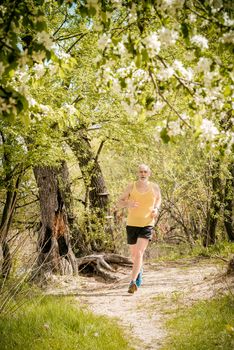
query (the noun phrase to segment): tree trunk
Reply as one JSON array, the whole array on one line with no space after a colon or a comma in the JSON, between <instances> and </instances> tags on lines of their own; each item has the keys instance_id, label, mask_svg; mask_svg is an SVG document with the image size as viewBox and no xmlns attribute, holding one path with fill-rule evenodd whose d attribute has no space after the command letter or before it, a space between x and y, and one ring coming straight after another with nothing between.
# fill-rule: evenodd
<instances>
[{"instance_id":1,"label":"tree trunk","mask_svg":"<svg viewBox=\"0 0 234 350\"><path fill-rule=\"evenodd\" d=\"M216 240L216 229L220 212L222 200L223 200L222 191L222 185L220 175L220 160L216 160L213 165L211 173L211 199L208 213L207 215L207 219L205 235L204 237L203 244L206 247L215 244Z\"/></svg>"},{"instance_id":2,"label":"tree trunk","mask_svg":"<svg viewBox=\"0 0 234 350\"><path fill-rule=\"evenodd\" d=\"M230 260L228 264L227 273L227 274L232 275L234 275L234 255Z\"/></svg>"},{"instance_id":3,"label":"tree trunk","mask_svg":"<svg viewBox=\"0 0 234 350\"><path fill-rule=\"evenodd\" d=\"M1 131L1 136L3 147L3 157L2 161L5 172L5 176L4 183L6 191L6 197L2 213L0 225L0 243L2 250L2 256L1 273L3 278L7 278L10 273L12 265L12 259L9 246L7 239L12 222L15 210L17 198L18 191L23 172L22 166L19 164L13 165L14 163L11 158L11 154L9 152L8 147L11 143L11 138L7 139Z\"/></svg>"},{"instance_id":4,"label":"tree trunk","mask_svg":"<svg viewBox=\"0 0 234 350\"><path fill-rule=\"evenodd\" d=\"M102 171L98 161L98 153L95 157L92 148L87 136L84 131L79 131L79 134L74 137L74 134L67 134L67 142L73 151L78 161L82 175L86 190L85 205L88 214L90 208L90 214L87 215L87 221L86 223L88 236L90 234L89 242L91 251L101 251L107 249L104 242L106 240L109 249L113 251L114 249L112 236L113 232L113 228L110 221L109 196ZM103 142L99 150L100 152Z\"/></svg>"},{"instance_id":5,"label":"tree trunk","mask_svg":"<svg viewBox=\"0 0 234 350\"><path fill-rule=\"evenodd\" d=\"M41 227L39 233L38 246L39 252L37 264L38 270L35 272L36 276L42 276L45 272L65 274L68 267L72 273L77 273L77 267L76 260L71 247L67 213L65 204L67 203L67 199L64 193L66 192L66 184L64 187L64 175L67 171L65 162L63 162L60 168L48 167L35 167L34 172L39 191L39 196L41 216Z\"/></svg>"},{"instance_id":6,"label":"tree trunk","mask_svg":"<svg viewBox=\"0 0 234 350\"><path fill-rule=\"evenodd\" d=\"M230 176L226 181L225 189L224 206L224 221L225 227L229 241L234 242L234 162L232 162L229 167L230 175Z\"/></svg>"},{"instance_id":7,"label":"tree trunk","mask_svg":"<svg viewBox=\"0 0 234 350\"><path fill-rule=\"evenodd\" d=\"M77 158L80 168L86 189L88 196L90 209L101 216L108 213L109 205L109 196L103 175L99 164L97 158L94 154L90 143L87 136L82 132L80 131L76 138L74 135L68 137L67 140L68 143Z\"/></svg>"}]
</instances>

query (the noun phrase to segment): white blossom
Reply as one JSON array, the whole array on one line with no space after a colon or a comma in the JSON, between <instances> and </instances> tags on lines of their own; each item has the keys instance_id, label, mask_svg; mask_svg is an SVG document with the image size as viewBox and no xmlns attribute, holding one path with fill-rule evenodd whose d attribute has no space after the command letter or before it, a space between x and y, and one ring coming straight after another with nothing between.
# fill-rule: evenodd
<instances>
[{"instance_id":1,"label":"white blossom","mask_svg":"<svg viewBox=\"0 0 234 350\"><path fill-rule=\"evenodd\" d=\"M52 75L56 74L58 70L58 66L54 65L55 64L50 64L48 67L51 75Z\"/></svg>"},{"instance_id":2,"label":"white blossom","mask_svg":"<svg viewBox=\"0 0 234 350\"><path fill-rule=\"evenodd\" d=\"M200 57L199 62L198 60L197 67L195 69L198 73L201 72L206 72L210 71L210 67L212 63L212 60L209 58L204 57Z\"/></svg>"},{"instance_id":3,"label":"white blossom","mask_svg":"<svg viewBox=\"0 0 234 350\"><path fill-rule=\"evenodd\" d=\"M173 30L169 30L168 28L162 27L159 31L159 38L160 42L164 45L171 45L175 44L177 39L178 39L178 32L177 32Z\"/></svg>"},{"instance_id":4,"label":"white blossom","mask_svg":"<svg viewBox=\"0 0 234 350\"><path fill-rule=\"evenodd\" d=\"M186 79L188 80L192 80L194 73L192 68L190 66L189 68L184 70L183 74Z\"/></svg>"},{"instance_id":5,"label":"white blossom","mask_svg":"<svg viewBox=\"0 0 234 350\"><path fill-rule=\"evenodd\" d=\"M165 8L179 9L183 7L184 3L185 0L163 0L162 3L162 7Z\"/></svg>"},{"instance_id":6,"label":"white blossom","mask_svg":"<svg viewBox=\"0 0 234 350\"><path fill-rule=\"evenodd\" d=\"M192 23L196 22L197 18L197 16L193 13L192 12L189 16L189 20L191 24Z\"/></svg>"},{"instance_id":7,"label":"white blossom","mask_svg":"<svg viewBox=\"0 0 234 350\"><path fill-rule=\"evenodd\" d=\"M35 73L36 78L39 79L43 76L45 72L45 68L43 64L35 64L33 68L33 69Z\"/></svg>"},{"instance_id":8,"label":"white blossom","mask_svg":"<svg viewBox=\"0 0 234 350\"><path fill-rule=\"evenodd\" d=\"M98 41L98 45L99 49L103 50L111 41L110 36L105 33L101 36L100 37Z\"/></svg>"},{"instance_id":9,"label":"white blossom","mask_svg":"<svg viewBox=\"0 0 234 350\"><path fill-rule=\"evenodd\" d=\"M224 24L227 26L233 26L234 24L234 19L232 19L227 15L229 14L225 12L223 15L224 20Z\"/></svg>"},{"instance_id":10,"label":"white blossom","mask_svg":"<svg viewBox=\"0 0 234 350\"><path fill-rule=\"evenodd\" d=\"M22 83L24 83L24 84L28 82L31 77L28 73L27 71L23 70L19 70L16 72L16 76L17 76L19 81Z\"/></svg>"},{"instance_id":11,"label":"white blossom","mask_svg":"<svg viewBox=\"0 0 234 350\"><path fill-rule=\"evenodd\" d=\"M161 42L159 40L157 33L152 33L144 39L144 43L146 44L147 49L153 53L154 54L158 54L160 51L161 46Z\"/></svg>"},{"instance_id":12,"label":"white blossom","mask_svg":"<svg viewBox=\"0 0 234 350\"><path fill-rule=\"evenodd\" d=\"M112 89L117 93L121 93L121 88L119 82L119 80L115 78L112 80Z\"/></svg>"},{"instance_id":13,"label":"white blossom","mask_svg":"<svg viewBox=\"0 0 234 350\"><path fill-rule=\"evenodd\" d=\"M137 83L139 87L143 86L146 81L148 81L149 77L147 72L144 70L142 69L138 69L133 72L132 76L135 82Z\"/></svg>"},{"instance_id":14,"label":"white blossom","mask_svg":"<svg viewBox=\"0 0 234 350\"><path fill-rule=\"evenodd\" d=\"M47 114L51 112L51 110L50 106L41 104L39 104L39 107L44 114Z\"/></svg>"},{"instance_id":15,"label":"white blossom","mask_svg":"<svg viewBox=\"0 0 234 350\"><path fill-rule=\"evenodd\" d=\"M234 31L230 31L230 32L223 34L223 36L219 39L222 43L233 44L234 44Z\"/></svg>"},{"instance_id":16,"label":"white blossom","mask_svg":"<svg viewBox=\"0 0 234 350\"><path fill-rule=\"evenodd\" d=\"M126 49L123 43L124 42L119 42L117 46L118 53L121 55L123 55L126 51Z\"/></svg>"},{"instance_id":17,"label":"white blossom","mask_svg":"<svg viewBox=\"0 0 234 350\"><path fill-rule=\"evenodd\" d=\"M207 141L212 141L219 132L218 130L212 121L205 118L202 121L201 127L202 135Z\"/></svg>"},{"instance_id":18,"label":"white blossom","mask_svg":"<svg viewBox=\"0 0 234 350\"><path fill-rule=\"evenodd\" d=\"M204 36L200 35L196 35L191 38L191 42L193 43L202 49L208 49L209 45L208 47L208 41Z\"/></svg>"},{"instance_id":19,"label":"white blossom","mask_svg":"<svg viewBox=\"0 0 234 350\"><path fill-rule=\"evenodd\" d=\"M124 101L122 101L121 104L129 116L131 116L135 118L135 116L136 118L138 114L136 109L135 109L133 104L130 105Z\"/></svg>"},{"instance_id":20,"label":"white blossom","mask_svg":"<svg viewBox=\"0 0 234 350\"><path fill-rule=\"evenodd\" d=\"M38 32L37 35L37 39L39 43L43 44L46 48L46 49L50 50L53 44L53 41L50 36L46 31L41 31L43 32Z\"/></svg>"},{"instance_id":21,"label":"white blossom","mask_svg":"<svg viewBox=\"0 0 234 350\"><path fill-rule=\"evenodd\" d=\"M133 1L132 7L131 5L131 10L128 16L128 22L129 24L133 23L137 20L136 5Z\"/></svg>"},{"instance_id":22,"label":"white blossom","mask_svg":"<svg viewBox=\"0 0 234 350\"><path fill-rule=\"evenodd\" d=\"M11 106L8 104L6 102L3 98L0 97L0 112L2 112L9 113L11 110Z\"/></svg>"},{"instance_id":23,"label":"white blossom","mask_svg":"<svg viewBox=\"0 0 234 350\"><path fill-rule=\"evenodd\" d=\"M32 56L33 60L37 62L41 62L46 56L45 52L43 51L33 51Z\"/></svg>"},{"instance_id":24,"label":"white blossom","mask_svg":"<svg viewBox=\"0 0 234 350\"><path fill-rule=\"evenodd\" d=\"M65 103L64 106L64 107L69 115L72 115L76 113L77 111L77 110L74 105L69 104Z\"/></svg>"},{"instance_id":25,"label":"white blossom","mask_svg":"<svg viewBox=\"0 0 234 350\"><path fill-rule=\"evenodd\" d=\"M71 58L70 54L65 52L61 50L60 50L57 52L57 56L61 59L66 59L64 60Z\"/></svg>"},{"instance_id":26,"label":"white blossom","mask_svg":"<svg viewBox=\"0 0 234 350\"><path fill-rule=\"evenodd\" d=\"M28 102L30 107L35 107L33 106L37 105L37 103L35 99L29 96L28 95L27 100Z\"/></svg>"},{"instance_id":27,"label":"white blossom","mask_svg":"<svg viewBox=\"0 0 234 350\"><path fill-rule=\"evenodd\" d=\"M231 145L234 144L234 132L231 132L229 133L230 137L230 141Z\"/></svg>"},{"instance_id":28,"label":"white blossom","mask_svg":"<svg viewBox=\"0 0 234 350\"><path fill-rule=\"evenodd\" d=\"M185 114L187 113L182 113L181 115L181 119L185 120L183 121L188 121L190 119L189 115Z\"/></svg>"},{"instance_id":29,"label":"white blossom","mask_svg":"<svg viewBox=\"0 0 234 350\"><path fill-rule=\"evenodd\" d=\"M161 140L160 134L163 128L163 126L159 126L159 125L155 127L155 131L154 136L155 141L160 142Z\"/></svg>"},{"instance_id":30,"label":"white blossom","mask_svg":"<svg viewBox=\"0 0 234 350\"><path fill-rule=\"evenodd\" d=\"M126 68L122 67L120 68L118 68L116 72L120 77L124 78L128 73Z\"/></svg>"},{"instance_id":31,"label":"white blossom","mask_svg":"<svg viewBox=\"0 0 234 350\"><path fill-rule=\"evenodd\" d=\"M175 121L170 121L168 124L168 129L169 127L168 134L170 136L175 136L180 135L182 131L181 129L180 120L178 119Z\"/></svg>"},{"instance_id":32,"label":"white blossom","mask_svg":"<svg viewBox=\"0 0 234 350\"><path fill-rule=\"evenodd\" d=\"M168 67L163 69L160 71L161 72L157 74L157 78L162 81L165 80L170 79L174 74L175 73L173 68L172 67Z\"/></svg>"},{"instance_id":33,"label":"white blossom","mask_svg":"<svg viewBox=\"0 0 234 350\"><path fill-rule=\"evenodd\" d=\"M189 68L187 69L184 67L182 62L178 60L175 60L173 63L173 65L174 69L180 72L186 79L191 80L193 76L193 72L192 68Z\"/></svg>"},{"instance_id":34,"label":"white blossom","mask_svg":"<svg viewBox=\"0 0 234 350\"><path fill-rule=\"evenodd\" d=\"M156 102L153 106L153 109L156 111L161 111L164 106L165 106L165 102L159 100L157 101Z\"/></svg>"}]
</instances>

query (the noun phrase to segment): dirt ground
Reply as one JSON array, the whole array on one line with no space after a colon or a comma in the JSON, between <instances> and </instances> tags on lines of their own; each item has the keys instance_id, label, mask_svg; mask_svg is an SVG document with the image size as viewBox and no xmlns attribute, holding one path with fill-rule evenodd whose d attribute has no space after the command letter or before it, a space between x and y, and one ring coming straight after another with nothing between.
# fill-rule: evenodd
<instances>
[{"instance_id":1,"label":"dirt ground","mask_svg":"<svg viewBox=\"0 0 234 350\"><path fill-rule=\"evenodd\" d=\"M66 294L75 295L79 302L87 307L96 314L103 315L116 318L125 330L126 336L130 336L133 341L133 345L136 350L159 350L166 336L165 320L173 314L173 310L182 306L189 305L198 300L204 299L208 299L220 293L225 293L226 290L233 289L234 283L233 279L225 277L225 272L226 266L219 261L215 262L211 262L207 259L161 263L146 263L144 267L143 283L136 293L132 295L127 293L127 290L129 281L130 269L124 268L119 268L116 274L118 275L118 281L109 285L92 277L84 277L80 276L76 279L70 276L58 281L57 288L48 289L46 293L53 294Z\"/></svg>"}]
</instances>

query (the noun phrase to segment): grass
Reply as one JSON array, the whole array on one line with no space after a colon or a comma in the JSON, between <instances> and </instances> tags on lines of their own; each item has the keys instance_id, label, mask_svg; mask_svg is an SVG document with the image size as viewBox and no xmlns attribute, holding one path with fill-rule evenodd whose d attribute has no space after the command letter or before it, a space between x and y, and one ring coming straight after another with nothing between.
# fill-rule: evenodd
<instances>
[{"instance_id":1,"label":"grass","mask_svg":"<svg viewBox=\"0 0 234 350\"><path fill-rule=\"evenodd\" d=\"M225 296L209 301L200 301L193 306L188 308L177 310L177 315L165 323L166 324L169 334L164 346L159 350L230 350L234 349L234 300L233 296Z\"/></svg>"},{"instance_id":2,"label":"grass","mask_svg":"<svg viewBox=\"0 0 234 350\"><path fill-rule=\"evenodd\" d=\"M20 309L11 317L0 317L0 346L1 350L62 350L133 350L125 339L122 331L117 323L104 317L95 316L91 313L85 310L80 309L71 298L47 297L35 302L31 302Z\"/></svg>"},{"instance_id":3,"label":"grass","mask_svg":"<svg viewBox=\"0 0 234 350\"><path fill-rule=\"evenodd\" d=\"M215 245L207 247L203 247L200 242L196 242L192 248L188 245L190 244L182 243L178 245L173 244L157 243L152 248L152 254L153 258L149 259L152 261L175 261L181 259L188 258L202 257L209 258L213 258L222 257L228 259L234 254L234 244L230 242L224 241L218 241Z\"/></svg>"}]
</instances>

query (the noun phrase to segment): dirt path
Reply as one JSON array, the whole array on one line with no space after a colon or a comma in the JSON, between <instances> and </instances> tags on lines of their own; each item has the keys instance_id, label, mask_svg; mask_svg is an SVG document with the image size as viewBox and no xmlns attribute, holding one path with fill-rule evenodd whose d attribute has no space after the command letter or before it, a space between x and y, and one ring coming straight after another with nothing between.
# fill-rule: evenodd
<instances>
[{"instance_id":1,"label":"dirt path","mask_svg":"<svg viewBox=\"0 0 234 350\"><path fill-rule=\"evenodd\" d=\"M63 283L71 290L66 289L66 293L76 294L79 301L87 305L94 313L117 318L122 326L127 330L136 341L134 345L135 349L140 350L146 349L151 350L159 350L166 335L166 331L164 325L165 320L173 311L177 307L189 304L200 299L207 299L225 289L231 281L221 277L224 268L219 264L213 264L203 261L196 260L196 261L160 264L146 264L144 268L144 278L142 287L133 295L128 294L127 291L130 270L122 269L118 270L119 280L117 283L107 284L97 281L93 278L79 277L79 288L77 288L77 284L72 286L69 279Z\"/></svg>"}]
</instances>

